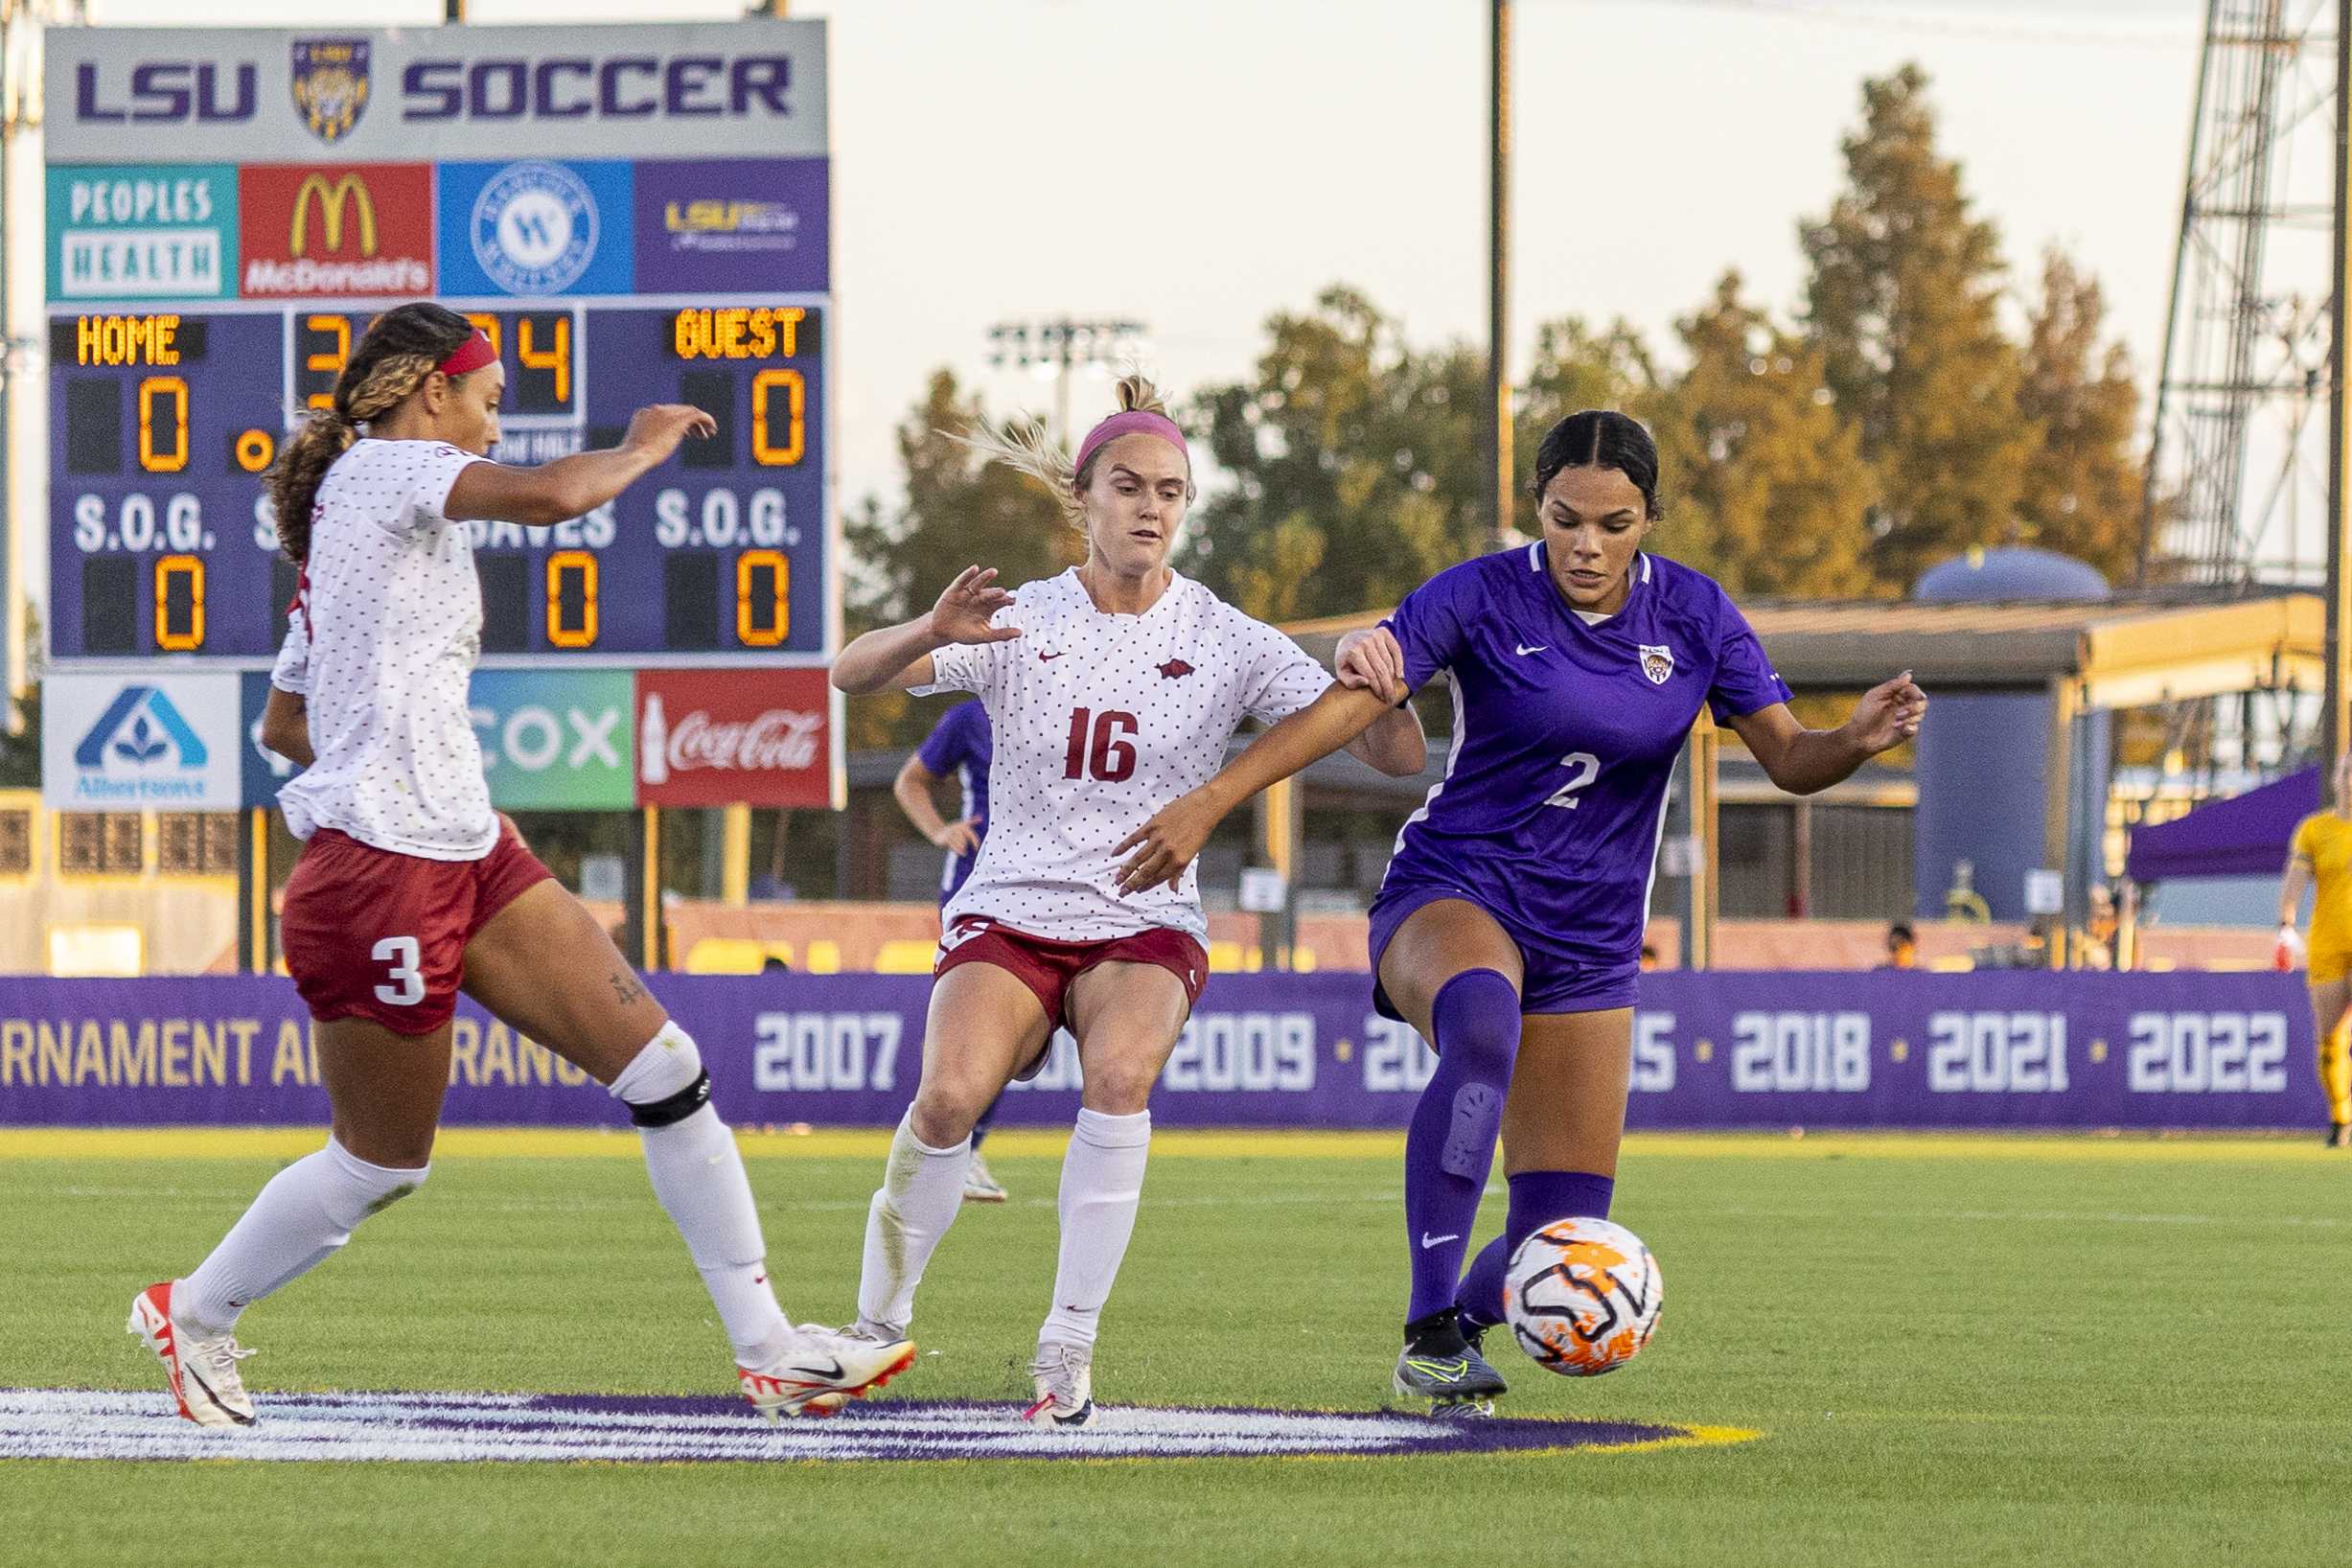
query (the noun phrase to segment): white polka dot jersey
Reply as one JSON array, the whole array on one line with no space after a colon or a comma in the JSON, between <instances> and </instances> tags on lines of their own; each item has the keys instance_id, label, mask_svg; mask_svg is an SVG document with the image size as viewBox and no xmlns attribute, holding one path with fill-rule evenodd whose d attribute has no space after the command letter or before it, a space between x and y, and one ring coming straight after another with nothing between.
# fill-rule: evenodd
<instances>
[{"instance_id":1,"label":"white polka dot jersey","mask_svg":"<svg viewBox=\"0 0 2352 1568\"><path fill-rule=\"evenodd\" d=\"M309 736L317 760L280 791L280 806L297 838L330 827L379 849L433 860L475 861L493 848L498 830L470 714L470 680L480 648L481 600L468 529L441 513L459 473L479 458L442 442L359 440L332 465L317 490L303 608L295 615L272 674L272 684L307 699Z\"/></svg>"},{"instance_id":2,"label":"white polka dot jersey","mask_svg":"<svg viewBox=\"0 0 2352 1568\"><path fill-rule=\"evenodd\" d=\"M1161 808L1209 780L1224 765L1229 741L1246 715L1273 723L1309 704L1331 683L1331 677L1290 639L1179 574L1141 616L1100 612L1074 569L1021 587L994 623L1021 628L1020 637L995 643L949 645L933 653L935 680L917 694L962 689L982 698L997 741L989 771L990 820L978 864L941 915L946 926L970 913L1049 939L1095 942L1167 927L1207 941L1195 866L1188 866L1179 886L1121 895L1113 847Z\"/></svg>"}]
</instances>

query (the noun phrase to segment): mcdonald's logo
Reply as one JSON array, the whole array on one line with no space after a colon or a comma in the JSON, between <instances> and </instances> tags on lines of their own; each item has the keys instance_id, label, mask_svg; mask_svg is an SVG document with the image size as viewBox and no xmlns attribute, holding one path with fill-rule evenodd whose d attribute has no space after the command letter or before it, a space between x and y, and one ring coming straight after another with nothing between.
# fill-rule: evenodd
<instances>
[{"instance_id":1,"label":"mcdonald's logo","mask_svg":"<svg viewBox=\"0 0 2352 1568\"><path fill-rule=\"evenodd\" d=\"M249 298L427 295L433 289L433 168L426 164L246 165L240 170L241 293Z\"/></svg>"},{"instance_id":2,"label":"mcdonald's logo","mask_svg":"<svg viewBox=\"0 0 2352 1568\"><path fill-rule=\"evenodd\" d=\"M343 250L343 233L347 204L356 206L360 257L373 259L378 253L376 208L366 183L355 173L345 173L330 184L326 175L312 172L302 180L294 201L288 232L289 255L298 259L305 256L310 217L314 199L319 213L323 253L334 254Z\"/></svg>"}]
</instances>

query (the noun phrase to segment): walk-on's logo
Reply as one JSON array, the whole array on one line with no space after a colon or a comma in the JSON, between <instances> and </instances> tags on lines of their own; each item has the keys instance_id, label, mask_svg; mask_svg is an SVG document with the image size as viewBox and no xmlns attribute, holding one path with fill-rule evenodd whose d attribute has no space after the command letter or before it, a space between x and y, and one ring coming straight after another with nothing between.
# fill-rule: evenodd
<instances>
[{"instance_id":1,"label":"walk-on's logo","mask_svg":"<svg viewBox=\"0 0 2352 1568\"><path fill-rule=\"evenodd\" d=\"M475 260L494 281L510 292L528 295L559 293L579 280L597 252L600 219L597 205L586 182L562 165L538 160L510 165L483 187L472 209L470 232Z\"/></svg>"},{"instance_id":2,"label":"walk-on's logo","mask_svg":"<svg viewBox=\"0 0 2352 1568\"><path fill-rule=\"evenodd\" d=\"M534 159L491 163L442 162L434 167L438 290L454 295L625 294L634 291L633 165L621 160Z\"/></svg>"},{"instance_id":3,"label":"walk-on's logo","mask_svg":"<svg viewBox=\"0 0 2352 1568\"><path fill-rule=\"evenodd\" d=\"M226 165L122 165L114 166L54 166L48 170L49 294L55 300L211 298L233 293L238 225L236 169Z\"/></svg>"},{"instance_id":4,"label":"walk-on's logo","mask_svg":"<svg viewBox=\"0 0 2352 1568\"><path fill-rule=\"evenodd\" d=\"M246 165L239 172L242 259L242 294L249 298L427 294L432 291L431 168L424 164L356 164L348 165Z\"/></svg>"},{"instance_id":5,"label":"walk-on's logo","mask_svg":"<svg viewBox=\"0 0 2352 1568\"><path fill-rule=\"evenodd\" d=\"M54 809L82 810L117 808L233 809L240 804L242 763L238 742L239 684L236 675L172 676L140 680L102 674L53 674L44 682L44 800Z\"/></svg>"},{"instance_id":6,"label":"walk-on's logo","mask_svg":"<svg viewBox=\"0 0 2352 1568\"><path fill-rule=\"evenodd\" d=\"M1672 677L1674 665L1674 656L1671 647L1663 645L1638 645L1643 673L1653 684L1664 685Z\"/></svg>"},{"instance_id":7,"label":"walk-on's logo","mask_svg":"<svg viewBox=\"0 0 2352 1568\"><path fill-rule=\"evenodd\" d=\"M370 42L363 38L304 38L291 42L290 91L296 108L309 131L331 147L355 128L368 104Z\"/></svg>"}]
</instances>

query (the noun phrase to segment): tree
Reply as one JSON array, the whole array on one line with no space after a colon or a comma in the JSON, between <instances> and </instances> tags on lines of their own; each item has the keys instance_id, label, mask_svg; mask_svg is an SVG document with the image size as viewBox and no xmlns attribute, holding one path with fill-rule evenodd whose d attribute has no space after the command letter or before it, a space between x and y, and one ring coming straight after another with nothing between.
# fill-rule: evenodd
<instances>
[{"instance_id":1,"label":"tree","mask_svg":"<svg viewBox=\"0 0 2352 1568\"><path fill-rule=\"evenodd\" d=\"M1972 544L1995 543L2009 537L2041 431L2020 410L2021 356L2000 330L1998 301L2003 267L1995 226L1972 216L1956 164L1938 156L1925 72L1906 64L1892 77L1864 82L1864 126L1843 142L1847 184L1827 217L1800 230L1808 264L1806 338L1822 356L1824 377L1841 413L1859 427L1862 455L1879 474L1883 496L1871 561L1880 587L1904 591L1925 567Z\"/></svg>"},{"instance_id":2,"label":"tree","mask_svg":"<svg viewBox=\"0 0 2352 1568\"><path fill-rule=\"evenodd\" d=\"M1276 622L1392 605L1429 575L1486 547L1480 475L1484 358L1458 345L1416 356L1391 321L1358 291L1334 285L1304 313L1279 312L1266 323L1269 340L1253 380L1210 387L1197 399L1192 418L1224 482L1192 508L1181 565L1248 612Z\"/></svg>"},{"instance_id":3,"label":"tree","mask_svg":"<svg viewBox=\"0 0 2352 1568\"><path fill-rule=\"evenodd\" d=\"M2135 447L2138 394L2129 355L2119 340L2100 345L2105 301L2096 279L2084 275L2064 253L2053 247L2044 256L2041 295L2031 316L2018 398L2020 412L2042 435L2027 465L2017 511L2024 539L2089 562L2114 582L2126 581L2137 567L2144 475Z\"/></svg>"},{"instance_id":4,"label":"tree","mask_svg":"<svg viewBox=\"0 0 2352 1568\"><path fill-rule=\"evenodd\" d=\"M1733 594L1770 597L1851 597L1874 590L1865 516L1878 499L1877 476L1861 456L1859 428L1843 419L1827 385L1824 355L1741 300L1739 273L1725 273L1709 306L1676 323L1689 361L1680 380L1654 400L1668 519L1657 541L1665 552L1718 577Z\"/></svg>"},{"instance_id":5,"label":"tree","mask_svg":"<svg viewBox=\"0 0 2352 1568\"><path fill-rule=\"evenodd\" d=\"M843 611L849 635L926 611L952 579L969 565L994 566L1006 587L1054 575L1083 558L1083 538L1062 519L1052 496L1033 479L989 461L953 437L979 426L986 415L979 397L962 392L950 370L934 371L923 396L899 426L897 439L906 476L905 502L893 512L870 496L844 521L843 535L851 559ZM886 692L851 703L848 729L851 748L909 745L919 739L934 709L914 707L901 692Z\"/></svg>"}]
</instances>

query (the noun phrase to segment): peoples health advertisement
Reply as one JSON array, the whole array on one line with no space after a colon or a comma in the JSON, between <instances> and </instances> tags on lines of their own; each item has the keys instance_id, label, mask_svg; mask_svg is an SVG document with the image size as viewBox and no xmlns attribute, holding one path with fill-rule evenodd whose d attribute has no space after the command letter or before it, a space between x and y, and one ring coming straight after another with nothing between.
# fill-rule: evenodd
<instances>
[{"instance_id":1,"label":"peoples health advertisement","mask_svg":"<svg viewBox=\"0 0 2352 1568\"><path fill-rule=\"evenodd\" d=\"M2307 1003L2295 977L2276 974L1828 973L1721 972L1647 976L1634 1027L1629 1124L1636 1128L2317 1128L2323 1123ZM285 979L225 976L104 980L0 977L0 1125L324 1124L327 1115L305 1009ZM1364 974L1218 975L1178 1043L1151 1103L1162 1126L1400 1128L1435 1062L1413 1030L1373 1014ZM723 1114L738 1125L892 1125L911 1097L919 1073L927 977L654 975L648 983L699 1043ZM588 1075L465 1002L456 1022L446 1119L453 1124L626 1126L625 1116ZM1064 1034L1036 1081L1008 1093L1000 1120L1012 1125L1068 1125L1078 1108L1081 1068Z\"/></svg>"}]
</instances>

